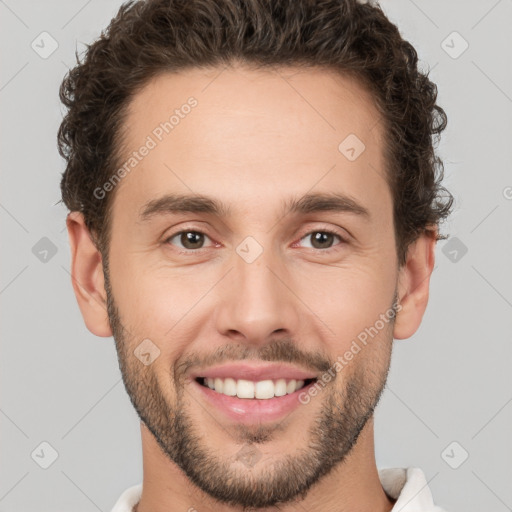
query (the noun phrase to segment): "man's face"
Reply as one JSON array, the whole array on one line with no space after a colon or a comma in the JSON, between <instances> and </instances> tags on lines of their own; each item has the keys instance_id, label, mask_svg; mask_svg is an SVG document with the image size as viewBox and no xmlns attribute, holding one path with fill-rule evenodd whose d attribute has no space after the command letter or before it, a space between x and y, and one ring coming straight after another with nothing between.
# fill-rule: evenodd
<instances>
[{"instance_id":1,"label":"man's face","mask_svg":"<svg viewBox=\"0 0 512 512\"><path fill-rule=\"evenodd\" d=\"M117 347L124 383L136 410L161 447L197 486L218 500L245 506L268 506L300 496L348 455L375 408L386 380L392 345L393 321L381 322L394 305L398 274L390 190L384 178L383 133L369 95L356 81L321 70L254 71L241 67L230 69L195 70L158 76L134 97L126 123L126 159L151 137L156 144L118 184L112 211L112 230L107 283L109 316ZM172 211L162 198L168 195L194 195L206 196L230 210L221 216L209 211ZM345 196L353 202L343 209L300 208L287 212L291 202L313 194ZM282 393L283 378L290 394L272 398L242 398L225 395L204 385L205 377L219 377L227 393L251 394L251 385L225 379L256 381L256 393ZM154 130L177 110L183 114L170 133ZM197 100L196 107L179 110L191 96ZM293 377L309 386L294 392ZM360 334L373 327L365 345ZM331 368L331 379L321 378ZM361 150L354 135L366 146ZM353 358L343 356L352 348Z\"/></svg>"}]
</instances>

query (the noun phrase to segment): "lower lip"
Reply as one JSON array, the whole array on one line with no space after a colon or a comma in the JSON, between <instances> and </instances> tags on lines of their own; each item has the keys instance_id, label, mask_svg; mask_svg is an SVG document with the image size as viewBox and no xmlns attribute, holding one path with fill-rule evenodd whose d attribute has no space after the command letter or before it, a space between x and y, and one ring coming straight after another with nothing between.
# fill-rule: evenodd
<instances>
[{"instance_id":1,"label":"lower lip","mask_svg":"<svg viewBox=\"0 0 512 512\"><path fill-rule=\"evenodd\" d=\"M292 393L283 396L266 399L242 399L235 396L228 396L217 392L193 380L192 383L198 390L201 395L205 399L218 410L219 410L229 418L239 423L248 424L267 422L278 420L289 414L302 404L299 400L299 395L308 391L309 387L314 385L315 381Z\"/></svg>"}]
</instances>

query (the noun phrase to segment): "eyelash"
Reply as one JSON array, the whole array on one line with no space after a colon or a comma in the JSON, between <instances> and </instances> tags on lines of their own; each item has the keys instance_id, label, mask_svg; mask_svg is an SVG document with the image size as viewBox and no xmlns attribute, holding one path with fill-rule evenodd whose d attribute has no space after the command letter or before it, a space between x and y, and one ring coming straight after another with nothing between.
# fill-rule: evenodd
<instances>
[{"instance_id":1,"label":"eyelash","mask_svg":"<svg viewBox=\"0 0 512 512\"><path fill-rule=\"evenodd\" d=\"M326 233L334 235L340 239L340 244L324 249L320 249L312 248L313 251L317 252L329 253L338 249L338 246L347 243L346 239L340 235L340 233L335 230L328 228L323 228L310 231L304 234L299 240L299 242L304 238L315 233ZM199 230L192 228L185 228L170 235L164 240L164 244L168 244L171 245L169 241L179 235L192 232L198 234L204 235L209 238L205 233ZM203 247L198 249L177 249L177 252L181 254L189 254L201 252L203 250L208 249L208 247Z\"/></svg>"}]
</instances>

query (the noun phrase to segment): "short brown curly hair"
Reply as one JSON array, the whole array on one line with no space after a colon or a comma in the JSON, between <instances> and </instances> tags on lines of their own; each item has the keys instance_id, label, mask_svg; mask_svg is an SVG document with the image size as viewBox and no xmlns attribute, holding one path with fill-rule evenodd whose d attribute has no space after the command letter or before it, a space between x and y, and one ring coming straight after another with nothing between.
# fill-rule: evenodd
<instances>
[{"instance_id":1,"label":"short brown curly hair","mask_svg":"<svg viewBox=\"0 0 512 512\"><path fill-rule=\"evenodd\" d=\"M385 127L386 176L394 201L394 227L399 265L405 264L408 246L422 233L428 232L438 240L447 237L439 235L438 224L449 215L454 198L441 184L444 169L441 159L435 154L434 147L447 122L445 111L436 104L437 88L418 68L418 56L413 46L402 38L397 27L389 21L379 6L350 0L132 0L123 4L107 28L93 44L88 46L82 63L76 51L77 65L67 73L60 87L60 99L68 110L58 130L58 149L68 163L61 179L62 200L71 211L81 211L98 248L106 259L110 237L110 214L114 193L110 193L104 201L92 192L105 183L122 161L121 148L125 117L129 101L152 78L159 73L203 66L223 66L241 62L260 68L279 66L323 67L354 76L371 91Z\"/></svg>"}]
</instances>

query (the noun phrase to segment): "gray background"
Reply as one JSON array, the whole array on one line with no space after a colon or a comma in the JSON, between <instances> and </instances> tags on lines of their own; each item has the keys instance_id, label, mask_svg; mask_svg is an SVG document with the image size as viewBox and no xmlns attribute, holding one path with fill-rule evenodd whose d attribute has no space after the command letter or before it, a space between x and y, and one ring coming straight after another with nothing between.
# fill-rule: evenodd
<instances>
[{"instance_id":1,"label":"gray background","mask_svg":"<svg viewBox=\"0 0 512 512\"><path fill-rule=\"evenodd\" d=\"M511 383L512 279L512 1L385 0L380 4L418 51L424 69L430 65L432 78L439 86L439 102L448 113L449 125L438 150L445 161L446 185L457 198L455 213L442 230L452 238L438 244L429 306L420 329L411 339L395 341L390 378L376 415L376 451L378 467L417 466L424 469L436 502L450 511L501 512L512 509L512 387ZM108 511L125 488L142 480L142 463L138 420L123 387L112 338L97 338L86 330L69 281L70 254L65 225L65 208L59 203L59 180L65 164L56 150L56 135L63 111L58 101L58 88L67 69L74 64L74 51L93 41L119 9L120 0L55 1L0 0L0 32L3 59L0 79L2 163L0 209L2 259L0 281L2 343L0 363L1 399L0 512L43 511ZM34 40L42 48L40 33L46 30L59 46L45 59L30 46ZM59 456L46 470L42 466L52 462L52 448L40 444L47 441ZM459 55L466 40L470 47ZM52 49L48 37L43 48Z\"/></svg>"}]
</instances>

